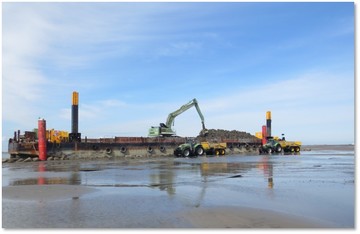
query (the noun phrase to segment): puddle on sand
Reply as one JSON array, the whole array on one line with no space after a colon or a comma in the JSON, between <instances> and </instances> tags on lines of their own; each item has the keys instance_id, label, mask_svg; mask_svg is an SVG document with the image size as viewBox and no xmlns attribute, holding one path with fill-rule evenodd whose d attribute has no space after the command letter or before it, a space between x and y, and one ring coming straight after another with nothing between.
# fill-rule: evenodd
<instances>
[{"instance_id":1,"label":"puddle on sand","mask_svg":"<svg viewBox=\"0 0 360 234\"><path fill-rule=\"evenodd\" d=\"M354 181L354 156L303 154L305 155L239 156L184 158L170 158L157 161L151 160L143 160L134 162L122 161L67 162L61 164L57 162L43 162L25 165L24 167L8 165L3 166L3 186L12 185L84 185L101 191L88 196L84 199L72 199L79 202L97 214L90 204L100 199L99 207L106 204L110 210L116 201L121 208L127 210L131 209L126 203L131 202L136 205L141 204L142 209L138 208L139 214L146 209L151 210L156 208L152 199L158 199L159 203L164 202L170 206L174 204L179 207L219 206L220 205L260 207L322 218L349 226L353 225L354 183L344 183L344 181ZM120 210L111 210L114 215L122 215ZM110 211L99 208L105 213ZM134 211L134 217L139 215Z\"/></svg>"}]
</instances>

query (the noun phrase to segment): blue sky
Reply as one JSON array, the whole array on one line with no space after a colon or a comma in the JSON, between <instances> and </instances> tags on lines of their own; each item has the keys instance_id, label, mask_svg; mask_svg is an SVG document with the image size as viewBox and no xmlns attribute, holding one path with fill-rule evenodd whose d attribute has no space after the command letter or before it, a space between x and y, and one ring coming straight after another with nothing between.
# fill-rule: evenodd
<instances>
[{"instance_id":1,"label":"blue sky","mask_svg":"<svg viewBox=\"0 0 360 234\"><path fill-rule=\"evenodd\" d=\"M31 130L36 127L38 116L46 119L48 128L70 131L71 96L73 91L79 91L79 130L84 137L147 136L148 128L166 121L167 115L192 99L197 98L204 116L207 128L245 131L254 134L265 124L265 112L272 110L273 135L285 134L289 140L299 140L306 144L354 143L354 91L354 3L232 3L2 3L2 127L3 145L7 146L7 140L15 130ZM182 136L196 136L201 129L200 120L194 108L177 117L173 128Z\"/></svg>"}]
</instances>

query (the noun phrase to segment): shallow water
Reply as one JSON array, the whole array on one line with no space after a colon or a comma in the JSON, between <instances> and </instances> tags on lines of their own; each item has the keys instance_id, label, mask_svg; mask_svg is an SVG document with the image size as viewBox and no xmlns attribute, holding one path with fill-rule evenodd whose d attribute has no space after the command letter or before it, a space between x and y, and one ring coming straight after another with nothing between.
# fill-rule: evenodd
<instances>
[{"instance_id":1,"label":"shallow water","mask_svg":"<svg viewBox=\"0 0 360 234\"><path fill-rule=\"evenodd\" d=\"M320 150L316 151L303 152L299 155L273 155L269 156L237 155L218 157L130 159L91 161L59 161L7 164L3 164L3 187L12 186L54 184L79 185L98 189L96 191L74 198L64 198L53 201L25 199L17 200L4 196L3 201L3 228L37 228L41 227L52 228L82 227L87 228L114 228L193 227L179 215L180 212L201 207L249 207L275 211L309 218L315 221L326 223L333 227L354 228L354 218L355 193L354 178L355 163L353 150Z\"/></svg>"}]
</instances>

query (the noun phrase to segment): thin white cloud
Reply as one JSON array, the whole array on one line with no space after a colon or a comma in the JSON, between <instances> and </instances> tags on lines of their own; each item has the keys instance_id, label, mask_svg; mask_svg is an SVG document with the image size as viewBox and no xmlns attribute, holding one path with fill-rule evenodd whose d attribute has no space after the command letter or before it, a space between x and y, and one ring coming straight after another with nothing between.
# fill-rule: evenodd
<instances>
[{"instance_id":1,"label":"thin white cloud","mask_svg":"<svg viewBox=\"0 0 360 234\"><path fill-rule=\"evenodd\" d=\"M256 108L273 107L296 106L298 109L299 105L314 105L342 101L349 101L353 100L353 93L348 92L352 90L353 84L351 81L351 77L347 76L346 79L339 75L317 72L311 72L313 73L304 74L292 79L280 79L276 82L269 82L255 86L237 87L232 94L222 97L221 96L213 100L207 101L204 105L204 109L209 112L232 108L235 106L249 107L256 106Z\"/></svg>"},{"instance_id":2,"label":"thin white cloud","mask_svg":"<svg viewBox=\"0 0 360 234\"><path fill-rule=\"evenodd\" d=\"M79 68L85 69L106 58L145 55L151 58L155 55L165 57L182 55L197 52L205 47L199 36L202 33L205 37L215 39L220 36L216 32L200 32L195 36L189 37L173 30L173 25L163 21L164 14L171 15L180 12L186 13L189 8L171 4L164 7L138 4L135 11L131 4L124 4L122 9L109 7L105 4L33 4L21 4L3 3L3 120L12 122L21 127L31 128L34 124L23 120L37 119L39 113L44 113L40 100L54 96L54 89L63 94L76 87L96 88L100 83L78 81L74 78L67 80L60 80L45 73L49 66L59 72L67 73ZM353 104L353 84L348 76L344 79L339 75L330 75L319 71L291 78L286 77L284 81L270 81L254 86L234 87L233 91L226 94L213 93L204 100L199 100L206 122L210 128L238 129L253 133L263 121L265 110L272 110L279 116L288 116L280 121L288 128L296 128L291 122L304 122L305 117L313 114L317 124L322 118L318 116L323 112L332 114L326 123L330 125L340 119L351 120L354 113L348 106ZM104 98L96 102L90 103L85 100L80 103L80 116L84 129L92 129L124 133L134 132L138 134L150 127L166 120L167 114L179 107L188 100L175 104L170 100L164 103L144 104L136 104L132 105L121 100ZM177 118L175 125L179 135L197 135L200 129L200 123L196 111L190 111ZM273 47L270 52L253 54L252 58L239 59L228 67L235 70L240 66L250 66L271 58ZM290 41L285 45L284 49L301 47L314 39L310 34L309 40ZM70 108L59 108L58 112L52 115L70 120ZM96 119L102 124L106 122L107 126L94 127ZM353 31L348 26L339 36ZM185 13L180 18L171 22L178 22L187 18ZM335 107L344 112L336 116ZM322 106L321 111L315 110L313 106ZM197 20L194 24L206 24ZM184 30L184 24L176 30ZM192 12L196 13L198 9L191 8ZM351 122L346 128L353 127ZM198 15L192 14L195 20ZM126 124L115 124L122 121ZM333 107L328 103L334 103Z\"/></svg>"},{"instance_id":3,"label":"thin white cloud","mask_svg":"<svg viewBox=\"0 0 360 234\"><path fill-rule=\"evenodd\" d=\"M192 54L202 48L202 43L198 42L191 42L193 41L186 42L182 41L184 42L177 42L171 43L167 46L161 46L157 54L157 57L166 57L181 56L185 54Z\"/></svg>"}]
</instances>

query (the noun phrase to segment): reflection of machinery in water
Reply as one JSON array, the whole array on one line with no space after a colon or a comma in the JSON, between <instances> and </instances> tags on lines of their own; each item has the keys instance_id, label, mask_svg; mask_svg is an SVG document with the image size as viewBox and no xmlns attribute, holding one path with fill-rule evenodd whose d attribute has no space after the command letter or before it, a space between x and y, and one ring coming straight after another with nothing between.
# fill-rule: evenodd
<instances>
[{"instance_id":1,"label":"reflection of machinery in water","mask_svg":"<svg viewBox=\"0 0 360 234\"><path fill-rule=\"evenodd\" d=\"M268 157L261 158L261 161L253 162L228 162L227 157L218 157L215 162L213 158L201 158L201 163L184 163L173 161L164 162L158 167L158 171L150 175L150 188L157 188L162 191L166 191L169 196L173 196L180 199L189 206L194 207L200 207L205 198L207 189L212 183L216 183L225 179L240 178L249 171L253 169L260 169L264 172L264 177L267 178L267 187L272 189L274 185L273 178L273 166ZM177 181L177 177L175 167L182 164L186 164L192 172L199 173L201 178L201 182L196 178L191 177L188 181ZM183 185L176 188L179 184Z\"/></svg>"},{"instance_id":2,"label":"reflection of machinery in water","mask_svg":"<svg viewBox=\"0 0 360 234\"><path fill-rule=\"evenodd\" d=\"M268 188L272 189L274 187L273 176L273 164L270 162L269 164L269 158L265 156L266 157L263 157L261 161L258 165L257 167L263 171L264 175L265 178L266 176L268 183Z\"/></svg>"},{"instance_id":3,"label":"reflection of machinery in water","mask_svg":"<svg viewBox=\"0 0 360 234\"><path fill-rule=\"evenodd\" d=\"M224 178L237 178L240 172L242 174L254 167L252 164L235 162L227 162L227 158L217 158L221 160L220 162L209 162L209 160L205 161L200 164L200 169L201 175L203 178L202 183L203 181L203 186L201 190L198 198L195 203L195 207L199 207L205 196L206 190L208 186L208 182L209 183L213 182L209 178L217 176L229 175L228 176ZM233 177L234 175L235 173L235 177Z\"/></svg>"},{"instance_id":4,"label":"reflection of machinery in water","mask_svg":"<svg viewBox=\"0 0 360 234\"><path fill-rule=\"evenodd\" d=\"M175 194L174 180L175 174L174 170L172 170L173 165L174 167L174 162L169 161L164 165L160 166L159 171L157 174L151 174L150 177L151 182L151 187L156 187L160 189L162 191L166 191L170 196Z\"/></svg>"}]
</instances>

